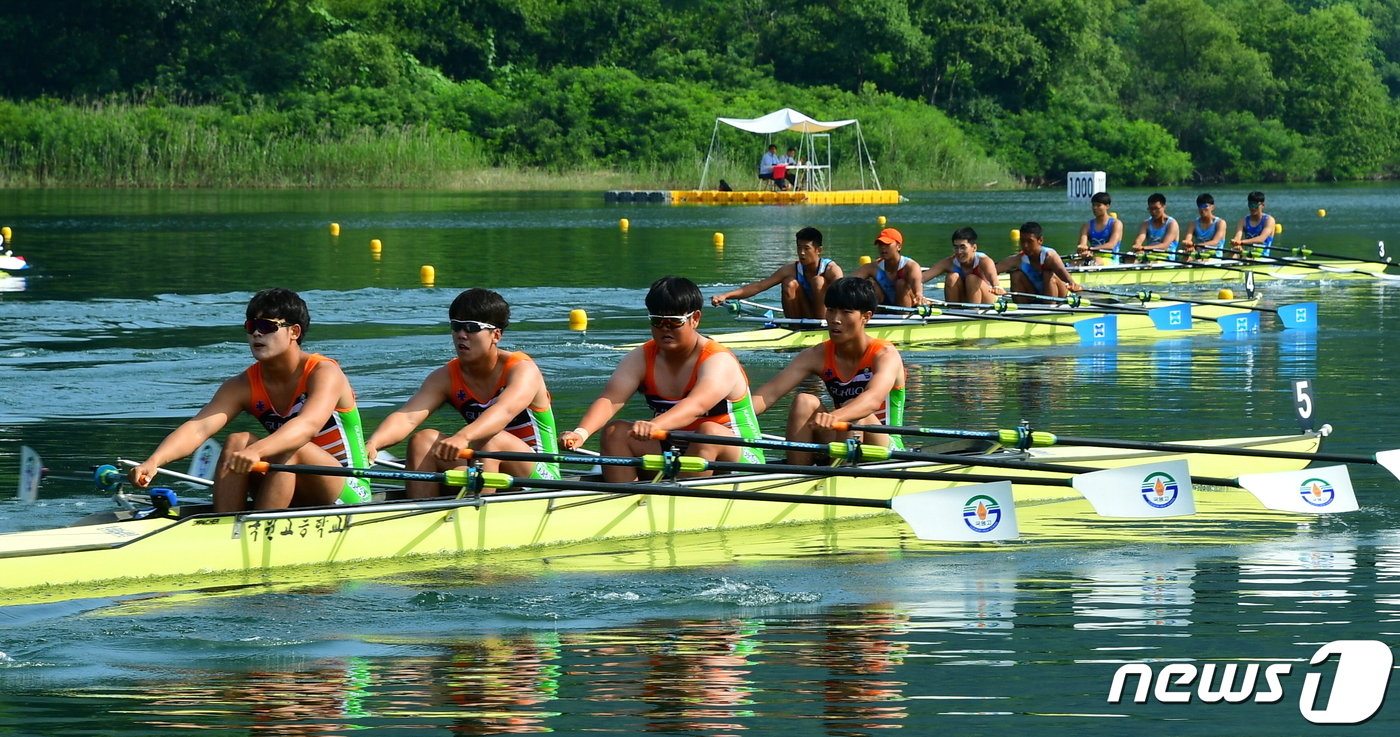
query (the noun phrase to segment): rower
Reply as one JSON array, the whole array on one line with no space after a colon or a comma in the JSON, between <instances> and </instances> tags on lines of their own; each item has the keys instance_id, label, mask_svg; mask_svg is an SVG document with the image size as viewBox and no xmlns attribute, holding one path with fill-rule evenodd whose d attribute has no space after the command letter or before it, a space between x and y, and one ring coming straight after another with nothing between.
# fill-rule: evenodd
<instances>
[{"instance_id":1,"label":"rower","mask_svg":"<svg viewBox=\"0 0 1400 737\"><path fill-rule=\"evenodd\" d=\"M879 305L871 280L853 277L838 280L828 289L824 304L829 339L798 354L786 367L753 394L754 409L760 413L772 407L783 396L809 377L821 379L832 402L830 407L814 394L798 393L789 409L787 439L800 442L839 442L855 436L861 443L903 449L900 437L866 432L846 433L833 430L833 423L841 421L863 424L898 425L903 423L905 374L904 365L897 349L888 341L873 338L864 330ZM787 463L810 465L817 460L812 452L789 451Z\"/></svg>"},{"instance_id":2,"label":"rower","mask_svg":"<svg viewBox=\"0 0 1400 737\"><path fill-rule=\"evenodd\" d=\"M1249 214L1239 222L1235 235L1230 241L1236 254L1247 258L1262 257L1269 257L1275 231L1275 221L1273 217L1264 212L1265 196L1262 191L1252 191L1247 196Z\"/></svg>"},{"instance_id":3,"label":"rower","mask_svg":"<svg viewBox=\"0 0 1400 737\"><path fill-rule=\"evenodd\" d=\"M1091 197L1091 210L1093 217L1081 227L1073 265L1080 266L1104 265L1120 262L1124 255L1122 247L1123 231L1122 221L1110 215L1109 210L1112 200L1108 192L1098 192Z\"/></svg>"},{"instance_id":4,"label":"rower","mask_svg":"<svg viewBox=\"0 0 1400 737\"><path fill-rule=\"evenodd\" d=\"M876 288L879 304L900 307L913 307L924 303L922 291L922 269L916 261L902 255L903 236L896 228L884 228L876 237L874 243L880 255L879 260L860 266L853 276L870 280Z\"/></svg>"},{"instance_id":5,"label":"rower","mask_svg":"<svg viewBox=\"0 0 1400 737\"><path fill-rule=\"evenodd\" d=\"M831 259L822 257L823 237L821 231L813 227L804 227L795 234L797 261L781 266L766 278L712 297L711 304L717 307L730 299L743 299L760 293L780 284L782 291L781 299L785 317L795 319L809 318L818 320L822 313L823 296L828 285L843 276L842 269Z\"/></svg>"},{"instance_id":6,"label":"rower","mask_svg":"<svg viewBox=\"0 0 1400 737\"><path fill-rule=\"evenodd\" d=\"M1042 225L1036 222L1027 222L1020 227L1020 251L996 264L998 273L1011 273L1012 292L1033 293L1055 298L1064 298L1072 291L1080 291L1083 287L1073 281L1058 253L1044 244ZM1032 298L1018 295L1016 302L1029 302Z\"/></svg>"},{"instance_id":7,"label":"rower","mask_svg":"<svg viewBox=\"0 0 1400 737\"><path fill-rule=\"evenodd\" d=\"M1215 203L1212 194L1202 193L1196 199L1199 216L1193 221L1182 242L1181 251L1187 258L1204 259L1220 255L1218 251L1226 236L1226 222L1214 214Z\"/></svg>"},{"instance_id":8,"label":"rower","mask_svg":"<svg viewBox=\"0 0 1400 737\"><path fill-rule=\"evenodd\" d=\"M407 468L417 471L438 472L466 467L461 458L465 449L546 453L557 453L556 426L549 392L539 368L527 354L498 347L510 319L510 306L497 292L474 287L458 294L448 312L456 358L427 375L417 392L402 407L387 416L366 442L366 455L372 460L382 449L399 443L439 408L448 404L460 413L466 424L450 436L431 428L415 432L408 447ZM525 461L504 462L487 459L482 462L483 471L500 471L519 478L559 478L557 464ZM437 483L408 481L405 489L412 499L449 493Z\"/></svg>"},{"instance_id":9,"label":"rower","mask_svg":"<svg viewBox=\"0 0 1400 737\"><path fill-rule=\"evenodd\" d=\"M258 420L269 433L263 438L249 432L231 433L225 441L213 483L214 509L219 512L246 510L250 492L256 510L369 501L369 485L365 480L285 473L250 474L253 464L262 461L280 464L362 467L366 465L361 424L353 390L338 364L325 356L304 351L301 345L311 321L305 302L293 291L275 287L258 292L248 302L244 327L255 363L243 372L225 381L202 409L164 439L151 455L129 471L130 479L140 488L148 485L161 465L188 456L244 410Z\"/></svg>"},{"instance_id":10,"label":"rower","mask_svg":"<svg viewBox=\"0 0 1400 737\"><path fill-rule=\"evenodd\" d=\"M562 443L569 449L580 447L593 433L603 430L601 449L605 455L639 456L661 452L660 444L653 437L653 431L684 431L758 439L761 435L749 393L747 377L738 359L728 348L698 333L704 296L691 280L669 275L653 282L645 299L653 338L625 355L599 397L593 402L576 428L559 436ZM764 462L759 449L695 443L682 450L687 455L722 461ZM642 394L654 416L647 421L612 420L635 393ZM611 482L636 481L636 470L629 467L603 466L604 478Z\"/></svg>"},{"instance_id":11,"label":"rower","mask_svg":"<svg viewBox=\"0 0 1400 737\"><path fill-rule=\"evenodd\" d=\"M970 227L961 227L952 234L953 254L922 270L922 281L926 282L941 274L947 273L944 285L944 298L946 302L994 304L998 296L1006 292L998 286L996 265L992 258L978 250L976 231Z\"/></svg>"},{"instance_id":12,"label":"rower","mask_svg":"<svg viewBox=\"0 0 1400 737\"><path fill-rule=\"evenodd\" d=\"M1129 263L1146 260L1146 253L1150 251L1163 252L1173 257L1177 253L1180 235L1178 222L1166 214L1166 196L1161 193L1154 193L1148 197L1147 211L1150 216L1142 222L1132 247L1133 255L1124 257L1124 261Z\"/></svg>"}]
</instances>

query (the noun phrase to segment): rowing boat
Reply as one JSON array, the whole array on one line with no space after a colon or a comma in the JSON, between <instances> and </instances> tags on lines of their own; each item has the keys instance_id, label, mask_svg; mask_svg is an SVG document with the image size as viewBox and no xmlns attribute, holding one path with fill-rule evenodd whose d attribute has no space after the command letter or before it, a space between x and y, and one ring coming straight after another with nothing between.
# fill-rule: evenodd
<instances>
[{"instance_id":1,"label":"rowing boat","mask_svg":"<svg viewBox=\"0 0 1400 737\"><path fill-rule=\"evenodd\" d=\"M1232 261L1204 261L1187 264L1156 262L1091 266L1072 266L1066 267L1077 283L1088 286L1119 286L1145 284L1186 284L1242 281L1243 271L1254 272L1256 279L1365 279L1385 272L1386 264L1335 259L1305 260L1297 264L1281 263L1243 263ZM1010 274L1001 274L1001 287L1010 288Z\"/></svg>"},{"instance_id":2,"label":"rowing boat","mask_svg":"<svg viewBox=\"0 0 1400 737\"><path fill-rule=\"evenodd\" d=\"M1246 325L1236 325L1235 318L1249 316L1258 300L1218 300L1196 304L1172 301L1152 302L1152 309L1123 309L1100 311L1056 305L1020 308L1008 314L989 309L974 313L875 318L865 329L871 337L887 340L903 347L994 341L1059 343L1112 342L1121 334L1181 336L1223 332L1250 332L1258 329L1258 320L1246 320ZM822 321L787 320L773 317L760 329L708 335L716 341L732 349L798 349L823 343L829 336Z\"/></svg>"},{"instance_id":3,"label":"rowing boat","mask_svg":"<svg viewBox=\"0 0 1400 737\"><path fill-rule=\"evenodd\" d=\"M761 473L675 481L674 486L692 492L737 495L742 498L697 498L631 491L629 485L616 485L607 490L508 491L486 495L235 513L213 513L205 503L177 507L167 516L136 518L127 510L95 514L71 527L0 534L0 588L9 602L61 600L87 596L179 590L264 580L275 570L287 567L510 550L517 554L573 542L714 529L761 527L790 523L821 522L878 513L868 508L826 505L825 498L888 500L921 492L962 486L957 482ZM1193 476L1226 476L1303 468L1307 461L1090 448L1043 448L1026 451L995 450L957 440L970 462L986 458L1035 460L1111 469L1144 461L1188 460ZM1015 506L1044 506L1080 499L1064 486L1046 486L1047 475L1013 470L999 472L1013 484ZM1201 444L1314 453L1320 444L1320 434L1192 441ZM969 473L972 465L904 461L861 465L861 469ZM744 499L745 494L776 491L811 499L812 504Z\"/></svg>"}]
</instances>

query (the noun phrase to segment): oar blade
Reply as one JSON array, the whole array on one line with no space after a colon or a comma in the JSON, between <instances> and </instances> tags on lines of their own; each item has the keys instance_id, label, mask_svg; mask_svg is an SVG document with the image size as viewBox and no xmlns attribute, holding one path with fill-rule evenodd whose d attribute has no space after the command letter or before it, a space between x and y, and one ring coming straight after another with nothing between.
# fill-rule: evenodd
<instances>
[{"instance_id":1,"label":"oar blade","mask_svg":"<svg viewBox=\"0 0 1400 737\"><path fill-rule=\"evenodd\" d=\"M1076 331L1080 337L1081 343L1089 345L1109 345L1116 344L1118 335L1117 322L1117 316L1113 314L1107 314L1077 321L1073 324Z\"/></svg>"},{"instance_id":2,"label":"oar blade","mask_svg":"<svg viewBox=\"0 0 1400 737\"><path fill-rule=\"evenodd\" d=\"M1306 330L1316 330L1318 326L1317 315L1317 304L1313 302L1282 305L1276 311L1285 329Z\"/></svg>"},{"instance_id":3,"label":"oar blade","mask_svg":"<svg viewBox=\"0 0 1400 737\"><path fill-rule=\"evenodd\" d=\"M979 542L1018 539L1019 533L1010 481L1002 481L953 487L897 496L891 502L891 508L902 516L920 539L954 542Z\"/></svg>"},{"instance_id":4,"label":"oar blade","mask_svg":"<svg viewBox=\"0 0 1400 737\"><path fill-rule=\"evenodd\" d=\"M1378 452L1374 456L1377 463L1383 467L1398 479L1400 479L1400 449L1394 449Z\"/></svg>"},{"instance_id":5,"label":"oar blade","mask_svg":"<svg viewBox=\"0 0 1400 737\"><path fill-rule=\"evenodd\" d=\"M1082 474L1073 478L1073 487L1086 497L1100 516L1128 518L1152 518L1182 516L1196 513L1188 463L1184 460L1178 460L1116 468Z\"/></svg>"},{"instance_id":6,"label":"oar blade","mask_svg":"<svg viewBox=\"0 0 1400 737\"><path fill-rule=\"evenodd\" d=\"M222 449L220 443L213 438L209 438L200 446L192 456L187 475L204 479L213 479L216 465Z\"/></svg>"},{"instance_id":7,"label":"oar blade","mask_svg":"<svg viewBox=\"0 0 1400 737\"><path fill-rule=\"evenodd\" d=\"M38 487L43 475L42 461L38 453L28 446L21 446L21 462L18 486L18 498L20 502L31 503L37 501Z\"/></svg>"},{"instance_id":8,"label":"oar blade","mask_svg":"<svg viewBox=\"0 0 1400 737\"><path fill-rule=\"evenodd\" d=\"M1281 511L1311 514L1328 514L1350 512L1359 509L1346 465L1337 465L1282 472L1243 475L1239 477L1238 482L1267 508Z\"/></svg>"},{"instance_id":9,"label":"oar blade","mask_svg":"<svg viewBox=\"0 0 1400 737\"><path fill-rule=\"evenodd\" d=\"M1177 331L1190 329L1192 320L1189 304L1177 304L1150 309L1147 313L1152 320L1155 328L1162 331Z\"/></svg>"},{"instance_id":10,"label":"oar blade","mask_svg":"<svg viewBox=\"0 0 1400 737\"><path fill-rule=\"evenodd\" d=\"M1248 311L1242 313L1221 316L1216 319L1221 328L1223 334L1227 336L1244 336L1257 334L1260 329L1260 317L1258 312Z\"/></svg>"}]
</instances>

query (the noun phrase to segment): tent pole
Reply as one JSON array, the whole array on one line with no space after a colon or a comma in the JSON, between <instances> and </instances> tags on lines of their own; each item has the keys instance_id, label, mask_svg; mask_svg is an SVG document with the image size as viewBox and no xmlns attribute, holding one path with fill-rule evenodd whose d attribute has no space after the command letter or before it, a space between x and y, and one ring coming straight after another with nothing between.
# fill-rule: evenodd
<instances>
[{"instance_id":1,"label":"tent pole","mask_svg":"<svg viewBox=\"0 0 1400 737\"><path fill-rule=\"evenodd\" d=\"M718 117L715 122L709 149L707 152L702 172L702 177L698 189L703 191L708 177L708 172L713 155L717 140L719 122Z\"/></svg>"}]
</instances>

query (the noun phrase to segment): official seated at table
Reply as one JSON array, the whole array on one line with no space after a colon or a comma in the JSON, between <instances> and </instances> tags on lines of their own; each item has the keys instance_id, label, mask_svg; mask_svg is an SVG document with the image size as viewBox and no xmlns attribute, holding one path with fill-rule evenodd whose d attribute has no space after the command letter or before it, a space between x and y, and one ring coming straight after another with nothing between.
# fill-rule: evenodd
<instances>
[{"instance_id":1,"label":"official seated at table","mask_svg":"<svg viewBox=\"0 0 1400 737\"><path fill-rule=\"evenodd\" d=\"M758 173L759 180L771 182L775 187L784 190L788 190L787 173L787 166L778 152L778 147L773 143L761 158Z\"/></svg>"}]
</instances>

